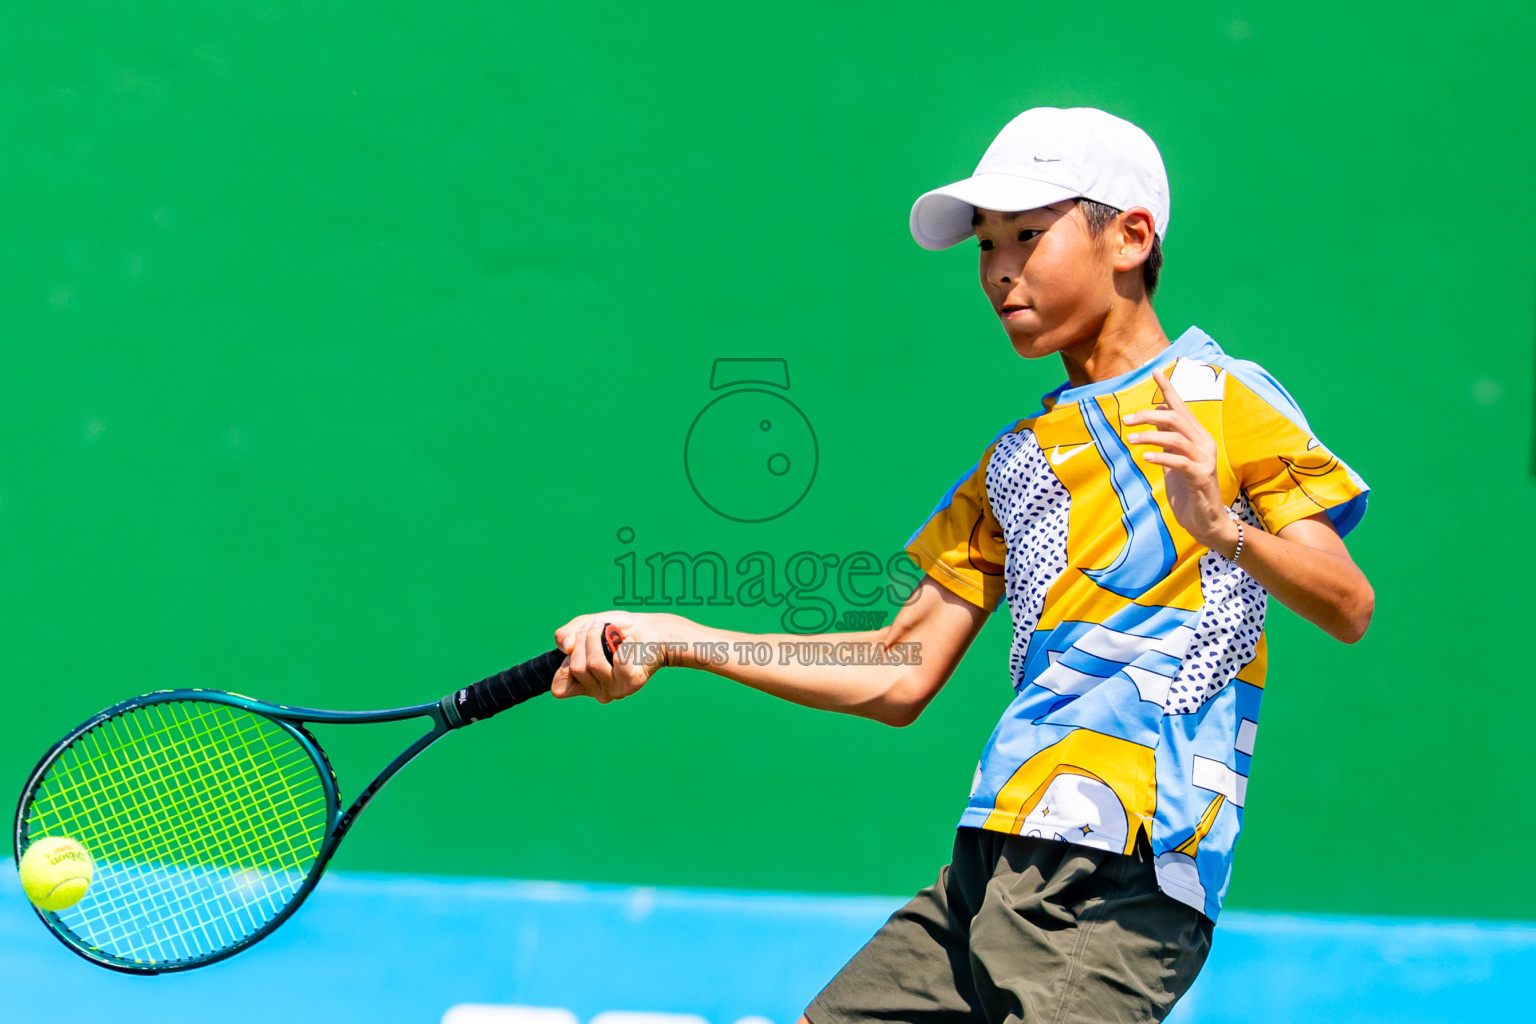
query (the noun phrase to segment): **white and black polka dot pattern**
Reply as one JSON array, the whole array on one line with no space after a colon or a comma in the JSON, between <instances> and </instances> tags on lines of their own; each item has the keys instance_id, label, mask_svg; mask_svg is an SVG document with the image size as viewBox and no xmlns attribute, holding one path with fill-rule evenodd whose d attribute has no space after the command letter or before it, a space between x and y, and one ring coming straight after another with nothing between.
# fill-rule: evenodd
<instances>
[{"instance_id":1,"label":"white and black polka dot pattern","mask_svg":"<svg viewBox=\"0 0 1536 1024\"><path fill-rule=\"evenodd\" d=\"M1268 593L1243 570L1215 552L1207 551L1199 560L1203 605L1187 652L1166 697L1164 707L1167 714L1191 714L1218 693L1253 659L1264 626ZM1262 529L1247 499L1241 496L1234 508L1251 530Z\"/></svg>"},{"instance_id":2,"label":"white and black polka dot pattern","mask_svg":"<svg viewBox=\"0 0 1536 1024\"><path fill-rule=\"evenodd\" d=\"M1014 626L1009 668L1016 688L1022 683L1029 643L1039 622L1047 592L1066 567L1070 494L1058 479L1032 433L1023 432L1006 435L998 443L989 462L986 477L987 497L1003 531L1007 549L1006 594Z\"/></svg>"}]
</instances>

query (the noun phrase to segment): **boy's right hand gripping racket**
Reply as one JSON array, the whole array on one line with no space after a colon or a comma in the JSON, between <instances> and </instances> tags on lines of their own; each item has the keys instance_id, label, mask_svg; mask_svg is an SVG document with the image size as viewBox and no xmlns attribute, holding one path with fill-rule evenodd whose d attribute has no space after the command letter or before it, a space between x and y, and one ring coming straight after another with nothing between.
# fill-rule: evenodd
<instances>
[{"instance_id":1,"label":"boy's right hand gripping racket","mask_svg":"<svg viewBox=\"0 0 1536 1024\"><path fill-rule=\"evenodd\" d=\"M92 717L53 747L35 768L18 801L14 845L18 865L29 845L45 837L64 837L80 843L94 860L94 876L82 900L60 911L35 910L43 921L72 951L102 966L129 973L152 974L189 969L221 960L252 945L286 920L310 893L357 816L384 784L417 754L450 731L492 716L547 691L566 656L558 648L428 704L373 712L344 712L288 707L221 691L194 689L160 691L125 701ZM305 723L352 724L419 718L428 718L432 727L384 768L343 813L332 766ZM615 626L604 625L603 647L610 663L623 638Z\"/></svg>"}]
</instances>

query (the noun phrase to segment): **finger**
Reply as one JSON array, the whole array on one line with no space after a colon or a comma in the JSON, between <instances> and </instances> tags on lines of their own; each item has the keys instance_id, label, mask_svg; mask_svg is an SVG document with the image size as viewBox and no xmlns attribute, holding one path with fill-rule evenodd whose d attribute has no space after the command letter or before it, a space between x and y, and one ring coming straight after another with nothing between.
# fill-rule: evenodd
<instances>
[{"instance_id":1,"label":"finger","mask_svg":"<svg viewBox=\"0 0 1536 1024\"><path fill-rule=\"evenodd\" d=\"M1144 410L1128 414L1122 418L1127 425L1150 425L1160 427L1168 431L1176 432L1190 439L1200 448L1214 452L1214 441L1209 432L1194 414L1185 406L1182 411L1170 408ZM1133 436L1143 437L1144 433ZM1127 435L1128 443L1132 435Z\"/></svg>"},{"instance_id":2,"label":"finger","mask_svg":"<svg viewBox=\"0 0 1536 1024\"><path fill-rule=\"evenodd\" d=\"M1185 421L1177 411L1167 407L1160 407L1129 413L1122 417L1122 421L1127 425L1144 425L1148 424L1170 428Z\"/></svg>"},{"instance_id":3,"label":"finger","mask_svg":"<svg viewBox=\"0 0 1536 1024\"><path fill-rule=\"evenodd\" d=\"M646 680L649 671L642 665L642 660L639 656L639 649L636 641L626 639L616 651L613 666L613 673L615 681L615 691L618 696L627 696L637 691Z\"/></svg>"},{"instance_id":4,"label":"finger","mask_svg":"<svg viewBox=\"0 0 1536 1024\"><path fill-rule=\"evenodd\" d=\"M1172 430L1177 430L1194 435L1206 430L1187 408L1180 411L1165 406L1126 414L1122 419L1127 426L1150 425Z\"/></svg>"},{"instance_id":5,"label":"finger","mask_svg":"<svg viewBox=\"0 0 1536 1024\"><path fill-rule=\"evenodd\" d=\"M602 695L599 699L603 702L613 699L616 689L613 677L613 669L603 648L603 623L595 622L586 631L583 640L585 645L587 673L594 680Z\"/></svg>"},{"instance_id":6,"label":"finger","mask_svg":"<svg viewBox=\"0 0 1536 1024\"><path fill-rule=\"evenodd\" d=\"M1202 485L1207 482L1214 484L1215 465L1213 459L1206 453L1197 448L1193 453L1164 449L1156 451L1149 451L1142 453L1144 461L1160 464L1167 468L1177 464L1179 471L1188 474L1191 482Z\"/></svg>"},{"instance_id":7,"label":"finger","mask_svg":"<svg viewBox=\"0 0 1536 1024\"><path fill-rule=\"evenodd\" d=\"M610 609L597 616L602 622L619 628L621 632L627 633L629 629L636 621L633 614L622 610Z\"/></svg>"},{"instance_id":8,"label":"finger","mask_svg":"<svg viewBox=\"0 0 1536 1024\"><path fill-rule=\"evenodd\" d=\"M590 614L576 616L555 631L556 644L569 655L575 638L583 628L589 626L594 616Z\"/></svg>"},{"instance_id":9,"label":"finger","mask_svg":"<svg viewBox=\"0 0 1536 1024\"><path fill-rule=\"evenodd\" d=\"M1173 387L1168 377L1160 370L1154 370L1153 378L1163 392L1165 402L1173 409L1180 412L1188 412L1188 407Z\"/></svg>"},{"instance_id":10,"label":"finger","mask_svg":"<svg viewBox=\"0 0 1536 1024\"><path fill-rule=\"evenodd\" d=\"M1142 411L1126 415L1123 420L1129 424L1141 424L1160 427L1161 431L1139 431L1124 435L1128 444L1164 443L1154 438L1176 435L1192 446L1194 455L1207 454L1214 456L1216 448L1214 439L1202 423L1185 405L1182 409L1166 408Z\"/></svg>"},{"instance_id":11,"label":"finger","mask_svg":"<svg viewBox=\"0 0 1536 1024\"><path fill-rule=\"evenodd\" d=\"M557 700L582 695L584 692L579 683L574 678L571 673L568 660L558 669L551 685L551 693Z\"/></svg>"},{"instance_id":12,"label":"finger","mask_svg":"<svg viewBox=\"0 0 1536 1024\"><path fill-rule=\"evenodd\" d=\"M595 698L600 698L600 691L590 673L586 637L591 627L590 621L583 621L570 636L570 648L567 661L573 681L584 691Z\"/></svg>"},{"instance_id":13,"label":"finger","mask_svg":"<svg viewBox=\"0 0 1536 1024\"><path fill-rule=\"evenodd\" d=\"M586 691L571 673L569 657L557 671L551 685L551 693L557 700L586 695Z\"/></svg>"},{"instance_id":14,"label":"finger","mask_svg":"<svg viewBox=\"0 0 1536 1024\"><path fill-rule=\"evenodd\" d=\"M1146 462L1162 466L1165 471L1172 471L1191 478L1196 478L1200 476L1204 468L1188 457L1174 453L1164 451L1162 452L1146 452L1143 457Z\"/></svg>"},{"instance_id":15,"label":"finger","mask_svg":"<svg viewBox=\"0 0 1536 1024\"><path fill-rule=\"evenodd\" d=\"M1128 445L1140 445L1153 444L1188 448L1193 452L1198 452L1204 449L1199 439L1180 429L1170 429L1168 430L1146 430L1126 435L1125 440Z\"/></svg>"},{"instance_id":16,"label":"finger","mask_svg":"<svg viewBox=\"0 0 1536 1024\"><path fill-rule=\"evenodd\" d=\"M622 610L612 609L607 611L576 616L564 625L556 629L555 634L556 644L563 650L570 654L570 646L577 634L583 630L599 623L612 624L625 633L635 622L633 614Z\"/></svg>"},{"instance_id":17,"label":"finger","mask_svg":"<svg viewBox=\"0 0 1536 1024\"><path fill-rule=\"evenodd\" d=\"M1125 437L1127 445L1157 445L1166 450L1192 457L1198 456L1200 452L1197 442L1186 434L1175 431L1145 431Z\"/></svg>"}]
</instances>

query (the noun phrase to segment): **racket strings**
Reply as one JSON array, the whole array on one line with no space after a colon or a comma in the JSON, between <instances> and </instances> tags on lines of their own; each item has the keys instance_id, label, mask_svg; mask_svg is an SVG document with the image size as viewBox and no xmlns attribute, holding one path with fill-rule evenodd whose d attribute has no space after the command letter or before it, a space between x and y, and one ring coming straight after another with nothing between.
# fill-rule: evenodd
<instances>
[{"instance_id":1,"label":"racket strings","mask_svg":"<svg viewBox=\"0 0 1536 1024\"><path fill-rule=\"evenodd\" d=\"M119 839L128 844L127 853L132 857L149 856L151 843L164 840L164 835L146 831L124 834L120 831L129 827L142 828L142 819L127 815L114 816L111 808L134 792L150 805L143 809L172 823L171 836L206 848L203 833L169 816L171 810L164 801L175 781L157 749L128 761L123 761L124 747L101 746L101 738L93 732L71 747L66 759L80 747L95 748L94 756L70 766L72 776L84 779L55 793L35 795L34 805L43 812L57 810L61 818L73 812L64 824L75 824L80 811L103 824L108 839ZM307 755L294 744L289 763L275 763L268 772L254 779L224 774L214 780L250 794L249 783L279 776L296 761L307 764ZM185 723L173 717L171 725L136 735L133 741L142 749L158 737L185 732ZM158 855L174 859L177 851L160 846ZM130 719L121 724L131 731L138 723ZM209 765L205 752L201 751L200 767ZM230 819L225 819L224 832L231 831ZM134 717L148 719L150 709L142 709L147 713ZM153 706L158 712L165 705Z\"/></svg>"},{"instance_id":2,"label":"racket strings","mask_svg":"<svg viewBox=\"0 0 1536 1024\"><path fill-rule=\"evenodd\" d=\"M201 959L240 943L277 915L301 887L319 853L328 824L326 787L308 751L285 729L260 714L199 700L139 706L105 721L78 738L56 760L34 793L28 815L28 835L66 835L82 843L96 860L96 876L82 902L55 915L83 943L122 960L148 964Z\"/></svg>"},{"instance_id":3,"label":"racket strings","mask_svg":"<svg viewBox=\"0 0 1536 1024\"><path fill-rule=\"evenodd\" d=\"M145 717L160 719L154 733L173 738L184 764L153 757L124 760L123 748L93 743L94 763L107 768L109 782L101 795L114 805L124 797L124 767L139 770L146 782L144 808L151 820L173 823L168 833L145 830L123 851L132 865L156 862L215 868L245 862L256 868L265 861L239 829L239 801L259 800L266 790L252 788L249 780L231 772L230 756L240 738L227 720L207 731L208 744L187 746L189 721L174 710ZM172 954L197 955L202 947L225 945L258 926L281 906L273 889L253 887L251 893L267 904L268 913L253 914L246 901L224 899L224 921L217 915L192 913L199 900L218 895L219 875L197 870L173 872L127 872L127 879L158 897L164 911L159 940ZM208 793L231 798L214 801L208 809L218 827L200 830L190 818L171 818L178 774L189 774L189 769L209 775L213 784ZM133 927L132 915L125 913L122 901L109 898L125 893L103 893L101 910L82 921L91 938L112 943ZM147 734L134 723L126 728L142 749ZM188 935L195 935L199 942L189 944Z\"/></svg>"}]
</instances>

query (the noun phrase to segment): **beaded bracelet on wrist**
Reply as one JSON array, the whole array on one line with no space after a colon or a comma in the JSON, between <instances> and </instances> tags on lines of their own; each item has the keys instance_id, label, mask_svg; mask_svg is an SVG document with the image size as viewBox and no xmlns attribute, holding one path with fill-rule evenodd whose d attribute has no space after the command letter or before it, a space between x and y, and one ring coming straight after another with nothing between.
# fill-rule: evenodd
<instances>
[{"instance_id":1,"label":"beaded bracelet on wrist","mask_svg":"<svg viewBox=\"0 0 1536 1024\"><path fill-rule=\"evenodd\" d=\"M1238 561L1242 552L1244 544L1244 522L1233 509L1228 509L1229 518L1237 524L1238 536L1237 542L1233 553L1228 560L1235 565Z\"/></svg>"}]
</instances>

